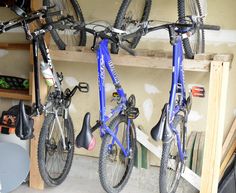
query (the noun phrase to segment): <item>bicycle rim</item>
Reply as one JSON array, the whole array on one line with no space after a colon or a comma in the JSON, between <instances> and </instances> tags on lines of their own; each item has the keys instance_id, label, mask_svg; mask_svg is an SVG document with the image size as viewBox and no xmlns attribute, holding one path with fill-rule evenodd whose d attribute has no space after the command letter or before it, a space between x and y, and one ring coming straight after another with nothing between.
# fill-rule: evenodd
<instances>
[{"instance_id":1,"label":"bicycle rim","mask_svg":"<svg viewBox=\"0 0 236 193\"><path fill-rule=\"evenodd\" d=\"M63 131L64 139L66 146L64 149L63 142L63 138L60 131L58 124L56 120L55 115L49 114L45 119L44 125L40 134L38 153L39 165L39 169L42 177L46 184L50 186L60 185L64 180L69 172L71 165L73 157L74 147L74 135L72 122L68 119L66 120L61 116L58 117Z\"/></svg>"},{"instance_id":2,"label":"bicycle rim","mask_svg":"<svg viewBox=\"0 0 236 193\"><path fill-rule=\"evenodd\" d=\"M190 59L194 58L194 54L203 53L205 52L205 33L203 29L196 29L195 33L191 36L187 38L183 39L183 44L185 52L186 58L190 58ZM183 19L186 15L191 15L200 17L203 16L202 8L199 0L178 0L178 18L180 22L184 22ZM199 20L202 24L203 22L203 18L200 18Z\"/></svg>"},{"instance_id":3,"label":"bicycle rim","mask_svg":"<svg viewBox=\"0 0 236 193\"><path fill-rule=\"evenodd\" d=\"M99 169L99 174L102 185L105 190L110 193L116 192L120 192L123 187L124 187L128 180L133 167L134 161L135 144L134 139L134 134L130 128L129 130L131 131L129 136L130 146L131 151L130 152L130 156L126 157L120 147L116 142L112 143L114 139L108 134L104 137L100 154ZM117 137L124 147L127 148L127 118L119 119L119 118L112 122L110 127L113 131L117 131Z\"/></svg>"},{"instance_id":4,"label":"bicycle rim","mask_svg":"<svg viewBox=\"0 0 236 193\"><path fill-rule=\"evenodd\" d=\"M182 170L184 166L184 164L180 161L178 149L176 136L175 135L171 141L167 143L163 143L163 150L161 162L160 175L160 193L172 193L176 192L180 179ZM182 145L184 145L185 131L184 132L183 117L181 116L177 116L174 121L174 125L180 134L181 141Z\"/></svg>"},{"instance_id":5,"label":"bicycle rim","mask_svg":"<svg viewBox=\"0 0 236 193\"><path fill-rule=\"evenodd\" d=\"M151 7L151 0L124 0L117 15L116 20L114 26L116 28L121 29L128 32L129 33L135 32L138 28L141 22L147 21L148 19ZM137 37L136 37L128 39L124 44L129 47L134 49L137 45L138 44L141 37L141 36ZM113 44L111 48L111 52L113 53L117 53L118 51L118 47Z\"/></svg>"},{"instance_id":6,"label":"bicycle rim","mask_svg":"<svg viewBox=\"0 0 236 193\"><path fill-rule=\"evenodd\" d=\"M51 32L53 39L58 47L58 48L62 50L69 49L73 49L74 46L85 46L86 42L86 33L83 31L79 31L79 32L75 30L67 28L68 29L60 29L52 30ZM84 20L81 9L77 1L75 0L44 0L44 5L51 6L55 5L55 7L49 10L52 11L56 11L61 10L64 17L65 16L73 16L75 22L82 23L84 23ZM56 21L62 16L52 16L54 17L50 17L46 18L47 23L48 22Z\"/></svg>"},{"instance_id":7,"label":"bicycle rim","mask_svg":"<svg viewBox=\"0 0 236 193\"><path fill-rule=\"evenodd\" d=\"M204 30L202 29L197 29L196 33L191 37L190 38L190 42L192 45L193 53L204 53L205 51L205 37ZM189 11L189 15L198 16L198 17L202 17L203 15L202 7L199 0L187 0L187 7ZM200 18L200 21L203 25L203 18ZM187 14L188 16L188 11Z\"/></svg>"}]
</instances>

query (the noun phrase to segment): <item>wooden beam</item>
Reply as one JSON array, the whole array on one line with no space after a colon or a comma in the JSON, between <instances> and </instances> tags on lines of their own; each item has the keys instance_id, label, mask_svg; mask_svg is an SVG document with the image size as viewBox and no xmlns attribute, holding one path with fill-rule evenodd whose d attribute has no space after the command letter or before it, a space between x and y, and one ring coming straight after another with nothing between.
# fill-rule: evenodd
<instances>
[{"instance_id":1,"label":"wooden beam","mask_svg":"<svg viewBox=\"0 0 236 193\"><path fill-rule=\"evenodd\" d=\"M0 43L0 49L16 50L29 50L30 48L30 44L28 43Z\"/></svg>"},{"instance_id":2,"label":"wooden beam","mask_svg":"<svg viewBox=\"0 0 236 193\"><path fill-rule=\"evenodd\" d=\"M43 5L42 0L31 0L31 10L34 11L38 10L38 9L42 8Z\"/></svg>"},{"instance_id":3,"label":"wooden beam","mask_svg":"<svg viewBox=\"0 0 236 193\"><path fill-rule=\"evenodd\" d=\"M125 54L114 54L112 55L111 55L113 63L116 65L122 66L139 67L151 68L166 69L172 69L172 58L168 57L152 56L154 57L148 56L143 56L139 55L137 56L133 56ZM96 54L88 49L84 49L83 51L68 51L54 50L50 50L50 53L53 60L72 62L89 63L95 63L97 62L96 58ZM209 68L211 61L212 60L193 60L185 59L184 62L184 69L188 71L192 71L209 72Z\"/></svg>"},{"instance_id":4,"label":"wooden beam","mask_svg":"<svg viewBox=\"0 0 236 193\"><path fill-rule=\"evenodd\" d=\"M223 62L213 61L211 64L211 68L209 86L208 108L206 133L205 136L205 143L204 152L202 173L201 186L200 193L217 193L218 185L220 170L220 165L222 149L223 136L225 117L225 113L227 97L228 79L229 75L230 63L228 62Z\"/></svg>"},{"instance_id":5,"label":"wooden beam","mask_svg":"<svg viewBox=\"0 0 236 193\"><path fill-rule=\"evenodd\" d=\"M235 137L236 139L236 118L235 118L231 127L223 144L222 151L222 162L223 160L224 159L227 152L227 148L228 150L231 146L233 141L236 140Z\"/></svg>"},{"instance_id":6,"label":"wooden beam","mask_svg":"<svg viewBox=\"0 0 236 193\"><path fill-rule=\"evenodd\" d=\"M31 100L31 95L29 95L29 91L27 89L26 91L22 90L14 90L0 89L0 97L12 99L23 100L29 100L27 101Z\"/></svg>"},{"instance_id":7,"label":"wooden beam","mask_svg":"<svg viewBox=\"0 0 236 193\"><path fill-rule=\"evenodd\" d=\"M229 162L233 155L236 150L236 139L225 156L222 163L220 167L220 178L222 177L226 169Z\"/></svg>"},{"instance_id":8,"label":"wooden beam","mask_svg":"<svg viewBox=\"0 0 236 193\"><path fill-rule=\"evenodd\" d=\"M44 181L43 181L39 172L38 163L38 158L37 154L38 150L38 144L39 136L42 126L44 119L44 115L40 115L42 116L34 117L34 137L30 142L30 158L31 162L30 169L30 184L29 182L30 187L37 189L44 189ZM43 78L41 74L40 79L40 88L41 102L44 103L47 95L47 87ZM32 87L33 94L32 92L33 103L35 101L34 84L33 83ZM33 82L34 83L34 79Z\"/></svg>"}]
</instances>

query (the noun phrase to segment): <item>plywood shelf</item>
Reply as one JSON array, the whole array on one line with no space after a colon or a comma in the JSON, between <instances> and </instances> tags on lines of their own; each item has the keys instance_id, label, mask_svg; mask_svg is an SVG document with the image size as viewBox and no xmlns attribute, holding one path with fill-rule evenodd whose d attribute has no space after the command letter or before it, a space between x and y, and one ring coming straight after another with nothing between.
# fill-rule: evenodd
<instances>
[{"instance_id":1,"label":"plywood shelf","mask_svg":"<svg viewBox=\"0 0 236 193\"><path fill-rule=\"evenodd\" d=\"M33 96L29 95L29 91L27 89L26 91L22 90L14 90L0 89L0 97L12 99L23 100L29 100L29 101L33 98L31 97Z\"/></svg>"},{"instance_id":2,"label":"plywood shelf","mask_svg":"<svg viewBox=\"0 0 236 193\"><path fill-rule=\"evenodd\" d=\"M172 59L170 54L151 50L137 50L137 56L133 56L126 54L120 53L122 54L111 54L112 62L116 65L120 66L139 67L151 68L164 69L172 69ZM53 60L70 62L93 63L97 62L95 53L91 51L87 48L77 48L77 51L66 51L56 50L50 49L50 53ZM196 56L194 60L188 59L184 59L184 70L189 71L206 72L210 72L210 65L213 60L217 60L224 61L222 60L231 61L233 56L229 54L218 55L212 54L202 54Z\"/></svg>"},{"instance_id":3,"label":"plywood shelf","mask_svg":"<svg viewBox=\"0 0 236 193\"><path fill-rule=\"evenodd\" d=\"M15 50L29 50L30 48L30 43L0 43L0 49Z\"/></svg>"}]
</instances>

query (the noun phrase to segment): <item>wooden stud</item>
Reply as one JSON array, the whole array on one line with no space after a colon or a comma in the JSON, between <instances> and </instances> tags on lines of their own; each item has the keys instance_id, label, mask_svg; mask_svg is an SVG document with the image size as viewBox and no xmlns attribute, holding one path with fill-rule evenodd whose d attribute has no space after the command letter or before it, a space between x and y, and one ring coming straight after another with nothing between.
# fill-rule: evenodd
<instances>
[{"instance_id":1,"label":"wooden stud","mask_svg":"<svg viewBox=\"0 0 236 193\"><path fill-rule=\"evenodd\" d=\"M142 151L141 144L137 142L137 152L136 150L134 165L135 167L140 169L142 166Z\"/></svg>"},{"instance_id":2,"label":"wooden stud","mask_svg":"<svg viewBox=\"0 0 236 193\"><path fill-rule=\"evenodd\" d=\"M43 5L42 0L31 0L31 10L34 11L38 10L38 9L42 8Z\"/></svg>"},{"instance_id":3,"label":"wooden stud","mask_svg":"<svg viewBox=\"0 0 236 193\"><path fill-rule=\"evenodd\" d=\"M39 135L41 130L44 119L44 115L42 115L40 116L34 117L34 137L30 142L30 158L31 162L30 171L30 187L37 189L44 189L44 181L43 181L39 172L38 163L38 155L37 157L38 143ZM45 101L45 97L47 94L47 87L44 80L42 76L40 76L40 88L41 102L44 103ZM34 101L35 101L34 84L34 80L33 83L32 88L33 92L32 94L33 100Z\"/></svg>"},{"instance_id":4,"label":"wooden stud","mask_svg":"<svg viewBox=\"0 0 236 193\"><path fill-rule=\"evenodd\" d=\"M222 148L223 136L225 117L225 113L227 97L227 92L230 63L228 62L224 62L212 61L211 66L210 78L209 87L208 108L207 123L205 138L205 143L204 152L202 173L201 186L200 193L217 193L218 185L220 170L220 164Z\"/></svg>"},{"instance_id":5,"label":"wooden stud","mask_svg":"<svg viewBox=\"0 0 236 193\"><path fill-rule=\"evenodd\" d=\"M167 69L172 69L172 59L170 58L143 56L134 56L122 54L117 54L119 55L112 55L112 60L115 65L123 66L140 67L150 68ZM96 58L96 54L94 52L86 50L81 52L75 51L50 50L50 53L53 60L72 62L91 63L93 63L92 64L97 62ZM184 62L184 69L188 71L192 71L209 72L210 60L193 60L185 59Z\"/></svg>"},{"instance_id":6,"label":"wooden stud","mask_svg":"<svg viewBox=\"0 0 236 193\"><path fill-rule=\"evenodd\" d=\"M236 150L236 139L230 148L223 161L220 168L220 178L222 177L224 173L231 158Z\"/></svg>"},{"instance_id":7,"label":"wooden stud","mask_svg":"<svg viewBox=\"0 0 236 193\"><path fill-rule=\"evenodd\" d=\"M197 169L196 173L200 176L201 176L202 167L203 157L204 146L205 134L204 132L201 132L201 134L199 146L198 150L197 165Z\"/></svg>"},{"instance_id":8,"label":"wooden stud","mask_svg":"<svg viewBox=\"0 0 236 193\"><path fill-rule=\"evenodd\" d=\"M0 43L0 49L15 50L29 50L30 48L30 44L28 43Z\"/></svg>"},{"instance_id":9,"label":"wooden stud","mask_svg":"<svg viewBox=\"0 0 236 193\"><path fill-rule=\"evenodd\" d=\"M31 100L31 96L28 94L28 90L24 91L25 90L14 90L0 89L0 97L12 99L25 100Z\"/></svg>"},{"instance_id":10,"label":"wooden stud","mask_svg":"<svg viewBox=\"0 0 236 193\"><path fill-rule=\"evenodd\" d=\"M192 168L191 169L192 164L192 160L193 154L194 144L197 132L193 131L190 135L187 143L187 149L186 147L187 157L186 166L190 168L191 170Z\"/></svg>"},{"instance_id":11,"label":"wooden stud","mask_svg":"<svg viewBox=\"0 0 236 193\"><path fill-rule=\"evenodd\" d=\"M197 168L197 164L198 154L198 150L200 141L201 133L199 132L198 131L196 136L194 145L193 150L192 163L191 168L196 174Z\"/></svg>"},{"instance_id":12,"label":"wooden stud","mask_svg":"<svg viewBox=\"0 0 236 193\"><path fill-rule=\"evenodd\" d=\"M225 153L226 155L227 151L231 146L234 140L236 140L236 118L235 118L231 127L223 144L222 151L222 162L225 157Z\"/></svg>"}]
</instances>

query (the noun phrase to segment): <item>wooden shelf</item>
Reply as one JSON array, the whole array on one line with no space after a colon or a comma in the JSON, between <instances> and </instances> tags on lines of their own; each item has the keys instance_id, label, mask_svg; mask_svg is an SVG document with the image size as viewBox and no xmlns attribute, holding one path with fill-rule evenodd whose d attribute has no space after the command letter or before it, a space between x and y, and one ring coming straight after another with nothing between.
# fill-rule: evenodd
<instances>
[{"instance_id":1,"label":"wooden shelf","mask_svg":"<svg viewBox=\"0 0 236 193\"><path fill-rule=\"evenodd\" d=\"M13 99L22 100L30 100L33 98L31 97L33 96L29 95L29 91L25 90L27 91L19 90L14 90L0 89L0 97Z\"/></svg>"},{"instance_id":2,"label":"wooden shelf","mask_svg":"<svg viewBox=\"0 0 236 193\"><path fill-rule=\"evenodd\" d=\"M137 50L137 56L132 56L124 53L118 54L111 54L113 64L121 66L138 67L152 68L163 69L172 69L172 59L170 54L151 50ZM196 56L194 60L190 59L184 59L184 70L189 71L206 72L210 72L210 65L212 60L217 61L232 61L232 55L228 54L201 54ZM81 50L78 46L77 51L66 51L56 50L50 49L50 53L53 60L70 62L93 63L97 62L95 53L91 51L87 48L82 48Z\"/></svg>"},{"instance_id":3,"label":"wooden shelf","mask_svg":"<svg viewBox=\"0 0 236 193\"><path fill-rule=\"evenodd\" d=\"M30 43L0 43L0 49L16 50L29 50L30 48Z\"/></svg>"}]
</instances>

